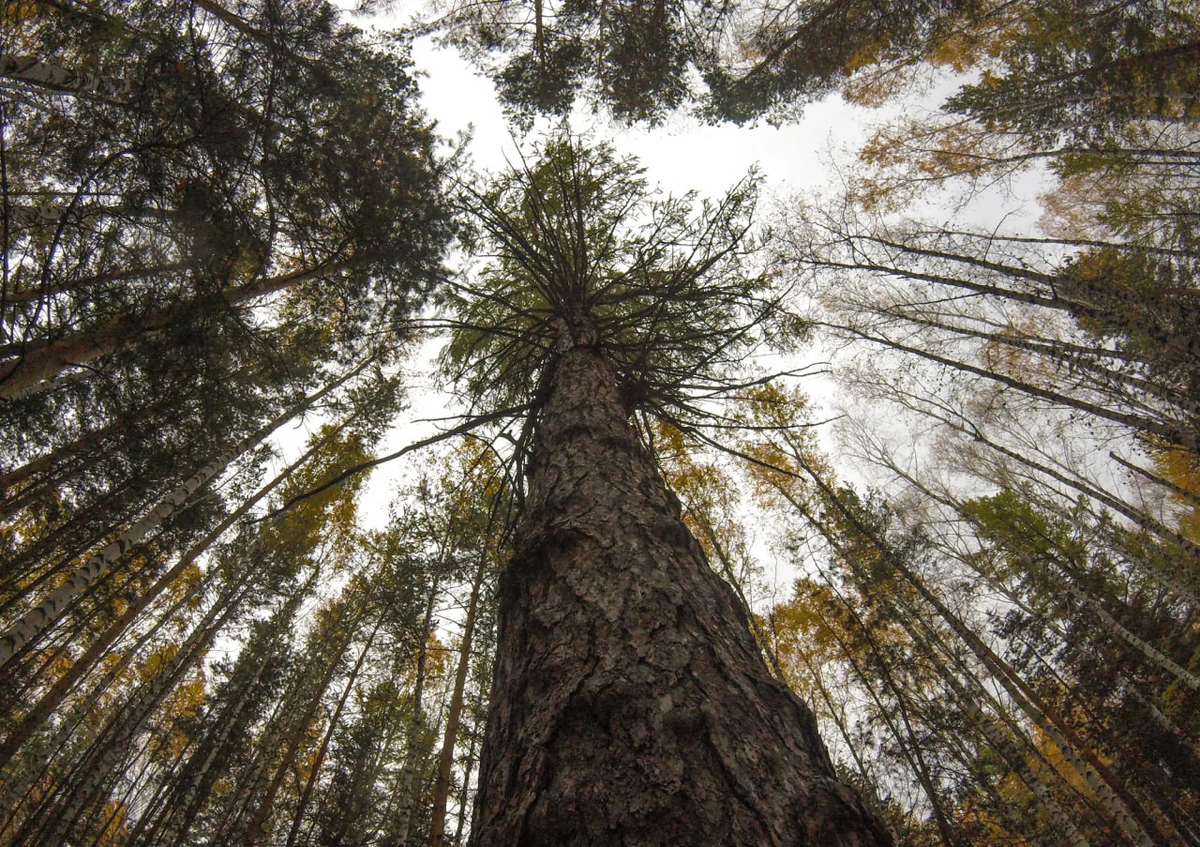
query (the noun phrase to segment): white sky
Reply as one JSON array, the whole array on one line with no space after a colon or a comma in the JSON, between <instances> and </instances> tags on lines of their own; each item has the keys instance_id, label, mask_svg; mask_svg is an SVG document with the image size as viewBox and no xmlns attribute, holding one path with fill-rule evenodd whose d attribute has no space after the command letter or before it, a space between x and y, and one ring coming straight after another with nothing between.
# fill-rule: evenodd
<instances>
[{"instance_id":1,"label":"white sky","mask_svg":"<svg viewBox=\"0 0 1200 847\"><path fill-rule=\"evenodd\" d=\"M716 196L742 178L752 166L758 165L772 186L781 190L814 188L827 183L833 174L828 165L828 151L856 149L865 138L870 112L833 98L808 106L801 121L779 129L764 125L752 128L729 125L707 126L689 117L677 116L658 128L627 127L579 111L572 117L572 128L610 139L620 152L635 155L646 168L650 180L674 195L697 189L702 195ZM491 81L479 74L451 49L439 48L427 37L414 44L413 57L426 110L437 120L439 132L449 138L473 126L474 141L470 147L471 158L480 170L502 171L518 149L503 116Z\"/></svg>"},{"instance_id":2,"label":"white sky","mask_svg":"<svg viewBox=\"0 0 1200 847\"><path fill-rule=\"evenodd\" d=\"M901 115L902 110L933 110L943 95L963 82L947 78L933 91L876 110L845 103L837 94L806 107L801 119L783 127L761 126L705 125L690 116L674 116L659 128L628 127L578 109L571 122L573 131L613 143L619 152L638 157L650 182L675 195L694 190L705 196L718 197L756 165L766 180L762 207L770 206L770 197L813 192L842 183L840 174L854 172L857 153L875 125ZM430 37L415 42L412 59L422 95L421 102L443 138L452 139L469 130L473 139L467 150L473 166L480 171L501 172L516 160L519 142L505 121L492 82L473 68L452 49L437 47ZM412 405L378 449L378 455L388 454L435 432L434 424L413 422L454 413L432 380L432 368L420 366L405 379ZM406 458L374 469L360 497L361 517L368 526L381 526L386 520L387 507L412 465ZM828 418L839 400L832 381L807 379L802 385L814 402L814 419ZM1038 186L1032 183L1026 196L1004 203L997 198L971 216L996 221L1014 206L1028 208ZM399 12L385 16L353 18L356 26L383 31L399 28L407 16ZM823 427L822 444L831 454L837 449L828 427ZM546 121L528 137L532 142L553 125ZM821 351L815 349L801 354L810 360L821 359ZM851 468L839 467L839 473L858 481ZM783 575L785 586L792 577Z\"/></svg>"}]
</instances>

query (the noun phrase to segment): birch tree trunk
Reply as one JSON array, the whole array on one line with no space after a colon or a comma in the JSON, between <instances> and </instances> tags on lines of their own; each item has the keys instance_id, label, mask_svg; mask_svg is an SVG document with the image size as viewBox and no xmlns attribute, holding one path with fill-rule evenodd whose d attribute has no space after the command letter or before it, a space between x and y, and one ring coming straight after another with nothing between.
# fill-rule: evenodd
<instances>
[{"instance_id":1,"label":"birch tree trunk","mask_svg":"<svg viewBox=\"0 0 1200 847\"><path fill-rule=\"evenodd\" d=\"M364 369L369 360L281 414L257 432L239 442L200 470L169 495L149 513L126 530L115 540L91 558L0 638L0 666L7 662L24 646L55 622L70 602L101 576L135 544L183 505L198 488L224 470L227 465L268 436L275 430Z\"/></svg>"},{"instance_id":2,"label":"birch tree trunk","mask_svg":"<svg viewBox=\"0 0 1200 847\"><path fill-rule=\"evenodd\" d=\"M81 72L44 62L32 57L5 53L0 56L0 78L8 78L64 93L94 93L113 98L126 97L132 93L132 86L128 80L92 73Z\"/></svg>"},{"instance_id":3,"label":"birch tree trunk","mask_svg":"<svg viewBox=\"0 0 1200 847\"><path fill-rule=\"evenodd\" d=\"M1074 585L1067 585L1067 591L1098 618L1103 629L1116 639L1125 643L1133 648L1152 664L1174 676L1192 689L1200 691L1200 676L1181 666L1120 624L1096 599Z\"/></svg>"},{"instance_id":4,"label":"birch tree trunk","mask_svg":"<svg viewBox=\"0 0 1200 847\"><path fill-rule=\"evenodd\" d=\"M247 586L236 586L216 600L185 642L153 680L149 681L122 713L113 717L107 724L93 746L71 772L79 780L72 784L61 801L45 819L38 832L42 847L58 847L84 812L98 802L114 780L120 776L120 764L132 748L133 743L154 711L196 662L205 655L215 636L236 612L247 591Z\"/></svg>"},{"instance_id":5,"label":"birch tree trunk","mask_svg":"<svg viewBox=\"0 0 1200 847\"><path fill-rule=\"evenodd\" d=\"M1139 847L1153 847L1157 842L1148 833L1155 830L1150 820L1121 782L1099 758L1054 711L1049 708L1029 685L931 591L917 575L891 557L893 563L906 580L932 606L992 674L1023 713L1043 731L1096 797L1117 821L1128 838Z\"/></svg>"},{"instance_id":6,"label":"birch tree trunk","mask_svg":"<svg viewBox=\"0 0 1200 847\"><path fill-rule=\"evenodd\" d=\"M603 351L579 345L559 354L540 422L530 473L529 492L513 558L500 578L499 647L470 845L811 845L881 847L891 840L852 791L838 782L810 710L768 672L736 595L712 570L681 520L678 500L667 489L631 427L619 397L615 369Z\"/></svg>"},{"instance_id":7,"label":"birch tree trunk","mask_svg":"<svg viewBox=\"0 0 1200 847\"><path fill-rule=\"evenodd\" d=\"M92 642L70 667L23 717L20 724L11 731L0 746L0 770L4 767L21 746L58 707L74 686L109 650L115 642L137 618L145 608L182 575L191 564L237 521L241 519L251 508L287 478L341 430L341 425L315 444L298 459L245 501L202 539L185 553L173 567L165 573L150 587L133 599L123 613Z\"/></svg>"}]
</instances>

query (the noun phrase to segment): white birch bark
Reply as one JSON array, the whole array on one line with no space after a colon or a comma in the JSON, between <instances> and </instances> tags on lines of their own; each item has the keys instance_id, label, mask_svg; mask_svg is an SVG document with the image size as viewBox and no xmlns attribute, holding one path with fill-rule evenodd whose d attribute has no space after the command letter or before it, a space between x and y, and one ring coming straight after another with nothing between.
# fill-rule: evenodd
<instances>
[{"instance_id":1,"label":"white birch bark","mask_svg":"<svg viewBox=\"0 0 1200 847\"><path fill-rule=\"evenodd\" d=\"M182 484L149 513L126 530L114 541L93 556L61 585L52 591L32 610L0 637L0 665L6 663L23 647L54 623L69 604L119 560L137 543L183 505L198 488L221 472L235 459L260 442L275 430L365 368L371 358L360 366L277 417L257 432L220 455Z\"/></svg>"},{"instance_id":2,"label":"white birch bark","mask_svg":"<svg viewBox=\"0 0 1200 847\"><path fill-rule=\"evenodd\" d=\"M1013 749L1007 738L966 694L960 690L959 694L961 704L968 715L995 749L1008 753L1005 757L1045 810L1050 818L1065 836L1072 847L1090 847L1090 842L1081 834L1044 784L1032 771L1019 751Z\"/></svg>"},{"instance_id":3,"label":"white birch bark","mask_svg":"<svg viewBox=\"0 0 1200 847\"><path fill-rule=\"evenodd\" d=\"M1128 837L1139 847L1156 847L1154 842L1113 788L1080 753L1075 746L1043 710L1026 697L1022 689L1027 687L1023 681L1010 674L991 649L937 598L922 580L905 567L896 563L898 568L907 580L937 611L991 673L1022 712L1043 731L1100 802L1116 820Z\"/></svg>"},{"instance_id":4,"label":"white birch bark","mask_svg":"<svg viewBox=\"0 0 1200 847\"><path fill-rule=\"evenodd\" d=\"M177 488L151 511L90 559L48 595L0 638L0 665L8 661L25 645L53 624L69 604L119 560L137 543L183 505L198 488L222 471L225 467L260 439L252 438L244 440L230 450L220 455Z\"/></svg>"},{"instance_id":5,"label":"white birch bark","mask_svg":"<svg viewBox=\"0 0 1200 847\"><path fill-rule=\"evenodd\" d=\"M1200 677L1181 666L1126 628L1106 611L1099 602L1074 585L1068 585L1068 591L1098 619L1103 629L1111 635L1133 647L1152 664L1168 672L1193 689L1200 691Z\"/></svg>"},{"instance_id":6,"label":"white birch bark","mask_svg":"<svg viewBox=\"0 0 1200 847\"><path fill-rule=\"evenodd\" d=\"M5 53L0 56L0 78L8 78L56 91L67 93L90 93L112 98L123 98L133 93L130 80L93 73L81 72L41 61L33 57Z\"/></svg>"},{"instance_id":7,"label":"white birch bark","mask_svg":"<svg viewBox=\"0 0 1200 847\"><path fill-rule=\"evenodd\" d=\"M1149 712L1152 721L1159 727L1173 736L1179 744L1189 751L1196 761L1200 763L1200 748L1165 714L1152 702L1145 697L1129 680L1122 676L1117 677L1123 693L1127 693Z\"/></svg>"},{"instance_id":8,"label":"white birch bark","mask_svg":"<svg viewBox=\"0 0 1200 847\"><path fill-rule=\"evenodd\" d=\"M64 803L42 831L42 847L59 847L80 814L93 804L108 787L132 742L163 699L200 657L206 653L217 633L235 612L241 600L249 590L249 585L242 585L216 600L184 644L180 646L165 667L121 714L110 720L105 729L101 748L84 759L85 771L80 782L73 786Z\"/></svg>"}]
</instances>

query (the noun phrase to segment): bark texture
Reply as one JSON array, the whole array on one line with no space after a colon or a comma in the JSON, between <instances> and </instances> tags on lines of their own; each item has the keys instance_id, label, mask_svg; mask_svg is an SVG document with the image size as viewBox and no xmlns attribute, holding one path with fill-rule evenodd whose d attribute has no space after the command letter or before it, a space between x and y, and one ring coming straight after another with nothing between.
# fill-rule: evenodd
<instances>
[{"instance_id":1,"label":"bark texture","mask_svg":"<svg viewBox=\"0 0 1200 847\"><path fill-rule=\"evenodd\" d=\"M477 847L528 845L856 845L890 845L890 839L853 792L837 781L809 709L768 672L734 592L714 572L680 518L680 508L636 438L620 399L615 371L603 351L579 345L560 354L540 424L516 553L500 579L498 656L471 841Z\"/></svg>"}]
</instances>

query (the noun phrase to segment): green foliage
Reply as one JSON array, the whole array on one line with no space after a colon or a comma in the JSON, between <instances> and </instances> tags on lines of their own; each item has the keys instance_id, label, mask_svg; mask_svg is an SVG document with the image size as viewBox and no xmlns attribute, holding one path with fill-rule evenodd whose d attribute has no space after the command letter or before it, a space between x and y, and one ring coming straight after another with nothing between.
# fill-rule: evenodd
<instances>
[{"instance_id":1,"label":"green foliage","mask_svg":"<svg viewBox=\"0 0 1200 847\"><path fill-rule=\"evenodd\" d=\"M717 202L656 196L633 161L617 158L608 146L589 147L565 135L546 141L535 163L517 168L481 191L468 193L462 202L481 228L471 251L487 258L472 286L455 286L443 297L454 327L442 367L483 409L496 410L538 402L557 352L575 344L601 346L615 362L627 410L647 409L677 416L691 412L688 394L719 389L725 375L739 368L745 351L756 341L754 330L769 307L766 277L747 268L754 243L750 230L758 179L750 176Z\"/></svg>"},{"instance_id":2,"label":"green foliage","mask_svg":"<svg viewBox=\"0 0 1200 847\"><path fill-rule=\"evenodd\" d=\"M560 2L532 1L491 6L461 2L449 2L446 14L429 25L444 41L460 48L491 73L507 111L518 124L529 127L538 114L566 116L578 99L609 110L621 122L659 122L675 108L692 100L690 78L697 68L710 66L717 58L720 40L737 6L724 0L637 0L615 4L583 0Z\"/></svg>"},{"instance_id":3,"label":"green foliage","mask_svg":"<svg viewBox=\"0 0 1200 847\"><path fill-rule=\"evenodd\" d=\"M1121 143L1124 127L1133 120L1193 120L1200 115L1190 93L1196 87L1196 19L1180 10L1149 3L1135 3L1115 7L1107 3L1072 1L1038 5L1036 13L1027 13L1000 55L1005 73L986 73L981 83L965 86L945 104L949 110L973 116L995 130L1016 131L1040 145L1051 146L1063 140L1101 147Z\"/></svg>"}]
</instances>

